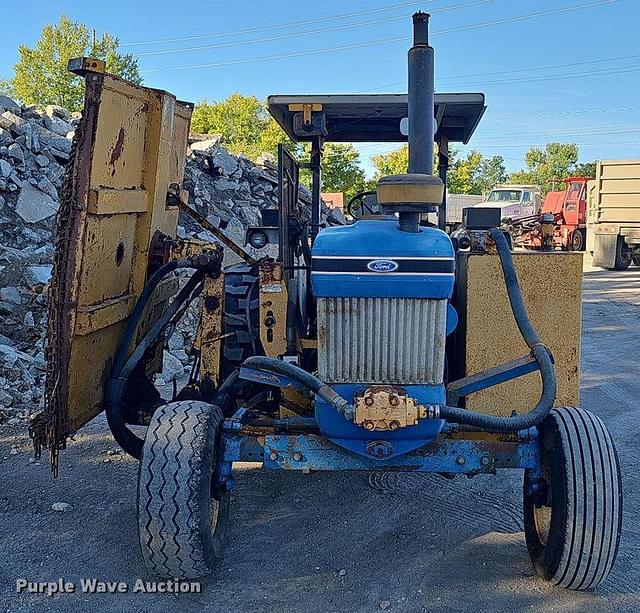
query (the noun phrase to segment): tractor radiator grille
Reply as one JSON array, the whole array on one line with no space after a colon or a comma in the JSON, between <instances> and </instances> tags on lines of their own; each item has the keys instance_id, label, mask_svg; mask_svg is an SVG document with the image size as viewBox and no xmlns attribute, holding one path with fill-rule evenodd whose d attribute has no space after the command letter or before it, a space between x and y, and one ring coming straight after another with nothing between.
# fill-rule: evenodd
<instances>
[{"instance_id":1,"label":"tractor radiator grille","mask_svg":"<svg viewBox=\"0 0 640 613\"><path fill-rule=\"evenodd\" d=\"M445 348L447 300L388 298L318 298L318 357L319 375L322 380L333 383L378 383L433 384L442 383L443 377Z\"/></svg>"}]
</instances>

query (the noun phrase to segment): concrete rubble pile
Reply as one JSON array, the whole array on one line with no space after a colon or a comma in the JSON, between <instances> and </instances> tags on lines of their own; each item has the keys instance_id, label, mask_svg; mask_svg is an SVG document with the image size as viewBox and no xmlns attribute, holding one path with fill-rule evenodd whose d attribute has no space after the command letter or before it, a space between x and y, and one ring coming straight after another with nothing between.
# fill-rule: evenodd
<instances>
[{"instance_id":1,"label":"concrete rubble pile","mask_svg":"<svg viewBox=\"0 0 640 613\"><path fill-rule=\"evenodd\" d=\"M64 174L64 167L70 156L72 136L81 116L54 105L42 109L31 106L21 106L7 96L0 95L0 423L16 425L42 407L45 367L46 305L54 251L54 226ZM262 225L262 210L277 207L277 176L273 164L266 159L257 165L246 158L229 155L216 139L193 142L185 173L185 187L190 193L190 203L215 226L242 246L245 231L249 225ZM169 340L161 383L184 377L184 371L189 369L187 353L197 321L197 309L194 305ZM213 236L188 217L180 215L178 234L214 241ZM342 214L324 208L323 221L329 216L332 223L344 223ZM301 186L300 199L306 206L310 201L310 194Z\"/></svg>"}]
</instances>

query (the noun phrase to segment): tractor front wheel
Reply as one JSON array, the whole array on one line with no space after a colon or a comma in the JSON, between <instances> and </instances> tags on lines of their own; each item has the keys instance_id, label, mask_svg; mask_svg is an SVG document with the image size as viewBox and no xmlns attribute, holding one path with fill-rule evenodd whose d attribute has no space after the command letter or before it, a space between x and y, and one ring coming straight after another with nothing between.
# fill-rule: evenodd
<instances>
[{"instance_id":1,"label":"tractor front wheel","mask_svg":"<svg viewBox=\"0 0 640 613\"><path fill-rule=\"evenodd\" d=\"M584 409L572 407L562 407L553 410L539 428L542 457L541 472L525 471L524 488L524 523L527 546L536 571L544 579L556 585L570 589L582 590L594 587L608 576L616 557L620 538L622 515L622 490L619 463L611 436L600 419Z\"/></svg>"},{"instance_id":2,"label":"tractor front wheel","mask_svg":"<svg viewBox=\"0 0 640 613\"><path fill-rule=\"evenodd\" d=\"M183 401L164 405L153 414L145 439L142 458L139 466L138 497L137 501L139 538L145 565L150 572L161 577L176 579L193 579L209 574L217 560L221 558L228 521L229 507L229 492L217 492L215 475L223 454L222 413L218 407L200 401Z\"/></svg>"}]
</instances>

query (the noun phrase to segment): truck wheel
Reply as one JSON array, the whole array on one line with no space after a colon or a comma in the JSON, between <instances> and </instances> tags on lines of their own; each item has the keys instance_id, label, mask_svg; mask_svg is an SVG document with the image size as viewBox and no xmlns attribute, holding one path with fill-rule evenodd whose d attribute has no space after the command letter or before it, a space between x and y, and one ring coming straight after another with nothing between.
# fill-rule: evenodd
<instances>
[{"instance_id":1,"label":"truck wheel","mask_svg":"<svg viewBox=\"0 0 640 613\"><path fill-rule=\"evenodd\" d=\"M617 238L615 259L614 270L626 270L630 266L631 262L631 251L627 245L623 237L619 236Z\"/></svg>"},{"instance_id":2,"label":"truck wheel","mask_svg":"<svg viewBox=\"0 0 640 613\"><path fill-rule=\"evenodd\" d=\"M584 231L580 229L577 229L572 232L571 240L568 246L569 251L583 251L585 247Z\"/></svg>"},{"instance_id":3,"label":"truck wheel","mask_svg":"<svg viewBox=\"0 0 640 613\"><path fill-rule=\"evenodd\" d=\"M221 558L228 521L229 507L229 491L222 494L212 491L213 476L223 453L222 425L223 417L218 407L199 401L184 401L164 405L153 414L145 439L139 471L137 505L139 538L144 561L148 571L161 577L179 579L194 579L210 573L217 560Z\"/></svg>"},{"instance_id":4,"label":"truck wheel","mask_svg":"<svg viewBox=\"0 0 640 613\"><path fill-rule=\"evenodd\" d=\"M224 271L225 277L224 334L230 334L224 340L221 373L223 380L247 358L256 355L265 355L260 342L259 301L259 272L257 267L243 263L228 268Z\"/></svg>"},{"instance_id":5,"label":"truck wheel","mask_svg":"<svg viewBox=\"0 0 640 613\"><path fill-rule=\"evenodd\" d=\"M553 410L539 428L544 482L536 482L533 471L525 470L524 489L524 523L527 546L536 572L547 581L559 586L576 590L588 589L598 584L608 576L617 555L622 522L622 490L619 463L611 436L600 419L584 409L572 407L562 407ZM536 484L543 487L535 491Z\"/></svg>"}]
</instances>

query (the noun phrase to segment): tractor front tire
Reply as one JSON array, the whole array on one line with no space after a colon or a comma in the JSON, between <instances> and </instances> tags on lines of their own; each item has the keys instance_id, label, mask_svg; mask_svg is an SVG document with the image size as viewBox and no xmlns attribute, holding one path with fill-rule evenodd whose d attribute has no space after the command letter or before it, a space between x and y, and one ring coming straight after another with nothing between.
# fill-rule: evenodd
<instances>
[{"instance_id":1,"label":"tractor front tire","mask_svg":"<svg viewBox=\"0 0 640 613\"><path fill-rule=\"evenodd\" d=\"M144 561L148 571L160 577L174 579L195 579L209 574L222 555L229 514L229 492L219 494L214 490L212 478L223 453L222 425L223 417L219 408L208 403L196 401L182 401L161 406L152 416L145 439L139 470L137 505L139 538Z\"/></svg>"},{"instance_id":2,"label":"tractor front tire","mask_svg":"<svg viewBox=\"0 0 640 613\"><path fill-rule=\"evenodd\" d=\"M539 427L544 480L542 490L535 491L540 482L536 482L533 471L525 470L524 489L524 523L527 546L536 572L547 581L564 588L582 590L596 586L608 576L617 555L620 537L622 517L622 489L619 463L611 436L600 419L584 409L572 407L555 408Z\"/></svg>"}]
</instances>

